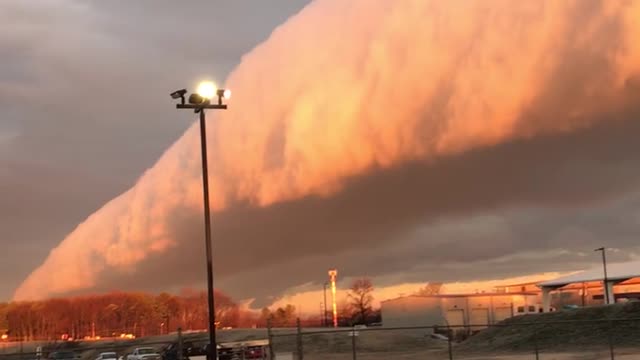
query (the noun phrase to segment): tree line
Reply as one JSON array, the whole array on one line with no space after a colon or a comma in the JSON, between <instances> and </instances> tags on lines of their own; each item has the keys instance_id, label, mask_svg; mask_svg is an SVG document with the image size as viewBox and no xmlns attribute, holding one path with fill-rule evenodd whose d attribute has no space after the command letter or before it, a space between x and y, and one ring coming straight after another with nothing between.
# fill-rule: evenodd
<instances>
[{"instance_id":1,"label":"tree line","mask_svg":"<svg viewBox=\"0 0 640 360\"><path fill-rule=\"evenodd\" d=\"M76 339L119 336L123 334L130 334L136 337L167 334L176 331L179 327L185 331L208 329L208 315L207 296L205 291L185 290L179 295L163 293L157 295L135 292L115 292L99 295L92 295L32 301L0 303L0 334L8 334L10 340L56 340L66 337ZM265 327L270 323L272 327L294 327L299 316L293 304L271 309L266 307L259 312L241 309L228 295L215 290L216 328L234 327ZM354 280L349 289L347 298L338 304L339 326L347 326L377 323L381 321L379 309L374 309L373 285L370 279L364 278ZM330 309L328 313L309 316L302 320L302 326L331 326L331 315ZM440 290L441 284L431 284L420 290L420 293L438 294Z\"/></svg>"},{"instance_id":2,"label":"tree line","mask_svg":"<svg viewBox=\"0 0 640 360\"><path fill-rule=\"evenodd\" d=\"M358 278L351 283L347 293L346 299L341 300L337 305L337 314L338 326L369 325L381 322L381 314L380 309L374 308L374 296L373 298L374 287L372 281L367 278ZM283 307L272 309L265 307L261 311L258 323L261 326L284 327L293 327L297 325L297 320L298 316L295 306L288 304ZM324 314L322 309L318 316L307 317L301 320L301 326L332 326L332 313L330 304L325 304L328 311ZM320 308L325 309L322 303Z\"/></svg>"},{"instance_id":3,"label":"tree line","mask_svg":"<svg viewBox=\"0 0 640 360\"><path fill-rule=\"evenodd\" d=\"M49 299L40 301L13 302L0 304L0 330L11 339L20 340L54 340L67 337L76 339L119 336L123 334L131 334L137 337L170 333L180 327L184 330L203 330L208 328L207 292L187 290L180 295L173 295L166 293L155 295L144 293L112 292L108 294ZM215 291L216 327L247 327L255 323L255 316L251 313L243 310L228 296L221 292Z\"/></svg>"}]
</instances>

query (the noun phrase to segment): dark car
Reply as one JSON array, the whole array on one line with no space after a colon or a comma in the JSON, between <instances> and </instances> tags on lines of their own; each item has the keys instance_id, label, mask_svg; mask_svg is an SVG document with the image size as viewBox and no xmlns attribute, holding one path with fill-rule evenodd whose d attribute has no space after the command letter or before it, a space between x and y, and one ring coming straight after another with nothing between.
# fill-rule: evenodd
<instances>
[{"instance_id":1,"label":"dark car","mask_svg":"<svg viewBox=\"0 0 640 360\"><path fill-rule=\"evenodd\" d=\"M182 348L182 355L183 360L187 360L191 357L195 356L206 355L206 353L203 347L194 346L194 344L190 342L184 342ZM163 351L162 356L162 360L178 360L178 349L179 347L177 343L172 343Z\"/></svg>"},{"instance_id":2,"label":"dark car","mask_svg":"<svg viewBox=\"0 0 640 360\"><path fill-rule=\"evenodd\" d=\"M244 359L248 360L253 359L266 359L266 353L263 346L233 346L230 344L219 344L218 347L218 360L229 360ZM208 344L204 349L206 354L208 348Z\"/></svg>"},{"instance_id":3,"label":"dark car","mask_svg":"<svg viewBox=\"0 0 640 360\"><path fill-rule=\"evenodd\" d=\"M245 348L245 353L244 358L247 359L262 359L266 357L266 353L264 348L261 346L250 346Z\"/></svg>"}]
</instances>

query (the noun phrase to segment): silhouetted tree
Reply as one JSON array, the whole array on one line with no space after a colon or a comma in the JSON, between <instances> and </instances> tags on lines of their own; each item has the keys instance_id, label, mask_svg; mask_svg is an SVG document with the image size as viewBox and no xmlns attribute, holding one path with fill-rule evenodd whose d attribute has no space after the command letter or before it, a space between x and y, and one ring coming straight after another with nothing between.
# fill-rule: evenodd
<instances>
[{"instance_id":1,"label":"silhouetted tree","mask_svg":"<svg viewBox=\"0 0 640 360\"><path fill-rule=\"evenodd\" d=\"M278 307L274 312L267 308L263 308L260 316L261 320L265 322L269 319L271 319L271 325L274 327L287 327L294 326L296 321L296 307L288 303L285 307Z\"/></svg>"},{"instance_id":2,"label":"silhouetted tree","mask_svg":"<svg viewBox=\"0 0 640 360\"><path fill-rule=\"evenodd\" d=\"M415 295L422 296L429 296L438 295L442 293L443 287L443 283L437 282L428 282L424 287L419 289L415 294Z\"/></svg>"},{"instance_id":3,"label":"silhouetted tree","mask_svg":"<svg viewBox=\"0 0 640 360\"><path fill-rule=\"evenodd\" d=\"M374 299L372 294L374 289L373 285L370 279L364 278L354 280L350 288L348 296L350 304L353 309L353 319L355 323L365 324L369 315L372 313L373 309L372 305Z\"/></svg>"}]
</instances>

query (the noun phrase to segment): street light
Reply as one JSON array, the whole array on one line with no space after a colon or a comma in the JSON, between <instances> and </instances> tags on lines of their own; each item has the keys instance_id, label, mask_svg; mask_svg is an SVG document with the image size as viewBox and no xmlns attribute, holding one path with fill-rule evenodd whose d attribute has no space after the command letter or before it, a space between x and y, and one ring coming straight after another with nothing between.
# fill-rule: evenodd
<instances>
[{"instance_id":1,"label":"street light","mask_svg":"<svg viewBox=\"0 0 640 360\"><path fill-rule=\"evenodd\" d=\"M218 90L212 82L204 82L199 85L197 92L190 95L188 99L188 103L185 102L186 89L178 90L170 94L173 99L180 99L180 103L176 105L176 109L192 109L195 113L199 113L202 166L203 190L205 231L205 241L207 268L207 281L209 324L209 347L207 353L208 360L217 360L217 347L215 321L213 268L212 261L211 228L209 198L208 173L205 109L218 109L222 110L227 109L227 105L222 104L222 99L228 99L231 91L222 89ZM219 97L217 104L211 104L211 100L215 96Z\"/></svg>"},{"instance_id":2,"label":"street light","mask_svg":"<svg viewBox=\"0 0 640 360\"><path fill-rule=\"evenodd\" d=\"M596 251L601 251L602 253L602 257L604 274L604 278L603 282L604 288L605 304L610 304L609 298L608 279L607 271L606 254L606 250L603 246L599 248L593 250Z\"/></svg>"}]
</instances>

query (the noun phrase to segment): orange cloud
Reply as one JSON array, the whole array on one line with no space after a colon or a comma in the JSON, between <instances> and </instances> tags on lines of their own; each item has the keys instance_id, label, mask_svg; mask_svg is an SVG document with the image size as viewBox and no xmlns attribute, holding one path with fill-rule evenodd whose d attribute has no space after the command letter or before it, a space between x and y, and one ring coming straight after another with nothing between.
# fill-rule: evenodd
<instances>
[{"instance_id":1,"label":"orange cloud","mask_svg":"<svg viewBox=\"0 0 640 360\"><path fill-rule=\"evenodd\" d=\"M220 210L237 201L260 207L308 196L330 196L341 189L348 179L374 168L386 169L409 161L431 161L464 152L542 134L571 131L592 125L594 117L586 116L616 108L627 101L625 94L640 72L639 2L611 1L588 7L580 1L548 1L524 2L508 0L451 2L421 0L388 2L317 0L275 30L268 40L246 55L226 83L235 92L228 111L210 116L210 160L216 164L211 175L213 209ZM139 180L133 188L105 205L69 234L15 292L15 299L31 299L95 287L102 272L118 272L133 268L152 253L163 253L181 244L169 227L178 211L200 212L199 139L194 125Z\"/></svg>"}]
</instances>

